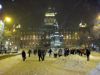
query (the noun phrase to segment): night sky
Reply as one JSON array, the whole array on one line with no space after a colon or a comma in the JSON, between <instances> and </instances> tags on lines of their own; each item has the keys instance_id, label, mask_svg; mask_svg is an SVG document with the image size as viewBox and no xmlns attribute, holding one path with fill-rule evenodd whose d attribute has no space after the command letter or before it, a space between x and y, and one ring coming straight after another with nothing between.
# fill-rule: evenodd
<instances>
[{"instance_id":1,"label":"night sky","mask_svg":"<svg viewBox=\"0 0 100 75\"><path fill-rule=\"evenodd\" d=\"M27 28L27 26L33 28L40 26L43 24L44 15L47 10L47 9L49 6L54 7L56 11L58 14L56 16L58 22L61 27L77 27L78 25L81 21L82 19L82 21L88 23L86 24L92 25L93 23L93 21L98 12L99 12L100 0L0 0L2 3L4 8L3 13L4 11L4 15L9 15L14 18L16 24L19 23L23 26Z\"/></svg>"}]
</instances>

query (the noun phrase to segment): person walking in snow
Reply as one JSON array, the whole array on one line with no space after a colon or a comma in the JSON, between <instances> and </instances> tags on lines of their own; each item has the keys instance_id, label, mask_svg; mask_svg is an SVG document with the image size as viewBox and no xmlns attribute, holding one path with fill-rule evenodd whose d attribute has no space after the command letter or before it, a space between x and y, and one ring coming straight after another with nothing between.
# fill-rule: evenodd
<instances>
[{"instance_id":1,"label":"person walking in snow","mask_svg":"<svg viewBox=\"0 0 100 75\"><path fill-rule=\"evenodd\" d=\"M24 50L22 52L22 58L24 62L26 58L26 54Z\"/></svg>"},{"instance_id":2,"label":"person walking in snow","mask_svg":"<svg viewBox=\"0 0 100 75\"><path fill-rule=\"evenodd\" d=\"M28 52L30 58L30 55L32 51L29 49Z\"/></svg>"},{"instance_id":3,"label":"person walking in snow","mask_svg":"<svg viewBox=\"0 0 100 75\"><path fill-rule=\"evenodd\" d=\"M52 49L49 49L48 54L49 52L49 56L51 56L52 52Z\"/></svg>"},{"instance_id":4,"label":"person walking in snow","mask_svg":"<svg viewBox=\"0 0 100 75\"><path fill-rule=\"evenodd\" d=\"M43 60L43 53L42 49L38 49L38 55L39 61Z\"/></svg>"},{"instance_id":5,"label":"person walking in snow","mask_svg":"<svg viewBox=\"0 0 100 75\"><path fill-rule=\"evenodd\" d=\"M64 56L68 56L69 54L69 50L70 49L66 48L64 50Z\"/></svg>"},{"instance_id":6,"label":"person walking in snow","mask_svg":"<svg viewBox=\"0 0 100 75\"><path fill-rule=\"evenodd\" d=\"M86 51L87 61L91 60L90 59L90 51L87 47Z\"/></svg>"}]
</instances>

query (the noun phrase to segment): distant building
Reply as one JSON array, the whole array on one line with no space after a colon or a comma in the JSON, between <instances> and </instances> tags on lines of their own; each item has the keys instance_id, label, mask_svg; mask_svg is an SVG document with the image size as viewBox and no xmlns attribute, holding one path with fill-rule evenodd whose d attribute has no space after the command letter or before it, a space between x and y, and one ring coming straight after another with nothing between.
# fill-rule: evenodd
<instances>
[{"instance_id":1,"label":"distant building","mask_svg":"<svg viewBox=\"0 0 100 75\"><path fill-rule=\"evenodd\" d=\"M73 28L66 27L68 28L60 28L55 17L57 13L56 13L54 9L50 8L47 9L49 10L45 13L44 22L44 23L41 28L40 26L38 29L34 29L28 32L27 30L25 31L21 31L20 42L20 46L23 47L35 47L41 45L41 46L50 47L60 46L61 47L70 47L79 45L79 41L80 37L79 34L79 27L75 28L71 27Z\"/></svg>"}]
</instances>

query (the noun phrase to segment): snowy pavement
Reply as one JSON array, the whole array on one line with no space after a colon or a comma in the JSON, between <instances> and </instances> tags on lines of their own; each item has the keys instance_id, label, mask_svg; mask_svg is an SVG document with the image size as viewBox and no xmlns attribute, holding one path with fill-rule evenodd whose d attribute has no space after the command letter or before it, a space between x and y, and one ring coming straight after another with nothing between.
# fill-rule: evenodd
<instances>
[{"instance_id":1,"label":"snowy pavement","mask_svg":"<svg viewBox=\"0 0 100 75\"><path fill-rule=\"evenodd\" d=\"M4 59L0 60L0 75L1 75L8 70L13 66L17 64L19 62L20 62L20 55L15 56ZM16 61L17 59L18 61Z\"/></svg>"},{"instance_id":2,"label":"snowy pavement","mask_svg":"<svg viewBox=\"0 0 100 75\"><path fill-rule=\"evenodd\" d=\"M88 75L100 75L100 64L98 64L95 69L94 69L91 71L90 72Z\"/></svg>"},{"instance_id":3,"label":"snowy pavement","mask_svg":"<svg viewBox=\"0 0 100 75\"><path fill-rule=\"evenodd\" d=\"M92 71L95 67L100 61L99 57L97 57L96 55L97 59L95 59L95 56L93 56L91 56L91 60L89 61L90 62L86 61L86 57L84 56L80 57L82 56L74 55L70 55L66 57L55 58L46 56L45 61L40 61L39 63L38 58L38 57L33 55L29 58L28 56L25 62L22 61L21 56L22 55L17 55L19 56L16 56L8 58L1 60L0 61L0 75L86 75L91 73L91 69ZM99 67L98 70L100 69ZM92 73L91 75L93 75Z\"/></svg>"}]
</instances>

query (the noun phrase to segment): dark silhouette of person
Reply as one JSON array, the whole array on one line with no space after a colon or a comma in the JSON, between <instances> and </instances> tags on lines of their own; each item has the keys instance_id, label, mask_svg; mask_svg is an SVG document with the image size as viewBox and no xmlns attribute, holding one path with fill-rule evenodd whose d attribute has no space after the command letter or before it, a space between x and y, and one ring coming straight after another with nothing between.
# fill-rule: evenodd
<instances>
[{"instance_id":1,"label":"dark silhouette of person","mask_svg":"<svg viewBox=\"0 0 100 75\"><path fill-rule=\"evenodd\" d=\"M24 50L22 52L22 58L24 62L26 58L26 54Z\"/></svg>"},{"instance_id":2,"label":"dark silhouette of person","mask_svg":"<svg viewBox=\"0 0 100 75\"><path fill-rule=\"evenodd\" d=\"M69 54L69 50L70 49L66 48L64 50L64 56L68 56Z\"/></svg>"},{"instance_id":3,"label":"dark silhouette of person","mask_svg":"<svg viewBox=\"0 0 100 75\"><path fill-rule=\"evenodd\" d=\"M52 52L52 49L49 49L48 54L49 52L49 56L51 56Z\"/></svg>"},{"instance_id":4,"label":"dark silhouette of person","mask_svg":"<svg viewBox=\"0 0 100 75\"><path fill-rule=\"evenodd\" d=\"M42 49L41 52L42 57L42 61L44 61L46 53L44 49Z\"/></svg>"},{"instance_id":5,"label":"dark silhouette of person","mask_svg":"<svg viewBox=\"0 0 100 75\"><path fill-rule=\"evenodd\" d=\"M90 59L90 51L87 47L86 50L87 61L91 60Z\"/></svg>"},{"instance_id":6,"label":"dark silhouette of person","mask_svg":"<svg viewBox=\"0 0 100 75\"><path fill-rule=\"evenodd\" d=\"M32 51L29 49L28 52L30 58L30 55Z\"/></svg>"},{"instance_id":7,"label":"dark silhouette of person","mask_svg":"<svg viewBox=\"0 0 100 75\"><path fill-rule=\"evenodd\" d=\"M43 60L42 59L42 50L40 49L38 49L38 53L39 61Z\"/></svg>"},{"instance_id":8,"label":"dark silhouette of person","mask_svg":"<svg viewBox=\"0 0 100 75\"><path fill-rule=\"evenodd\" d=\"M45 50L43 49L38 49L38 53L39 61L42 61L40 60L44 61L45 57Z\"/></svg>"},{"instance_id":9,"label":"dark silhouette of person","mask_svg":"<svg viewBox=\"0 0 100 75\"><path fill-rule=\"evenodd\" d=\"M34 51L34 55L36 55L38 51L38 49L34 49L33 53Z\"/></svg>"}]
</instances>

